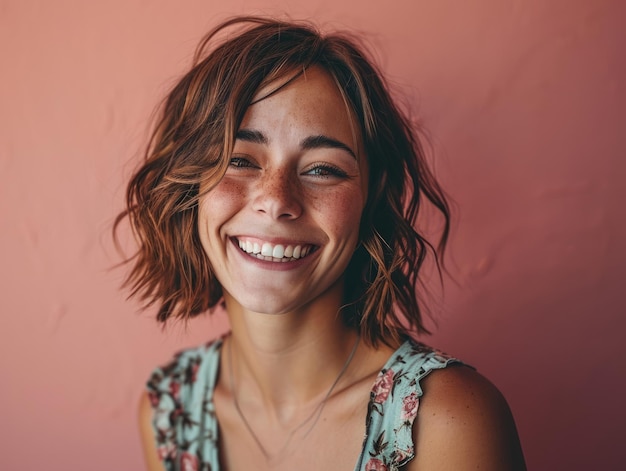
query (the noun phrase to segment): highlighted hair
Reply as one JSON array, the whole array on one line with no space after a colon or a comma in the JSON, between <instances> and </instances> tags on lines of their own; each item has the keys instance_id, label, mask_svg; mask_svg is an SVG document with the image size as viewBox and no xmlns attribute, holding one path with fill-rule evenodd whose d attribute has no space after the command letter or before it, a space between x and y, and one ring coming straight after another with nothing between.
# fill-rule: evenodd
<instances>
[{"instance_id":1,"label":"highlighted hair","mask_svg":"<svg viewBox=\"0 0 626 471\"><path fill-rule=\"evenodd\" d=\"M164 322L171 318L188 318L213 309L222 299L222 291L200 242L197 226L200 188L210 191L221 179L227 167L238 128L258 89L275 80L290 78L312 66L323 68L336 82L360 136L369 169L368 197L361 220L360 243L346 271L343 316L346 323L360 332L368 343L393 345L416 333L427 333L416 291L420 269L429 253L433 255L439 271L450 227L450 213L445 196L428 167L415 127L392 99L383 77L357 38L344 34L323 34L310 24L257 17L239 17L224 22L208 33L198 46L191 70L178 82L162 104L159 117L145 153L145 160L128 185L125 210L116 219L114 232L127 217L139 245L136 254L127 261L133 266L124 284L147 305L158 304L157 320ZM443 229L436 245L430 242L415 229L416 218L425 202L433 206L443 216Z\"/></svg>"}]
</instances>

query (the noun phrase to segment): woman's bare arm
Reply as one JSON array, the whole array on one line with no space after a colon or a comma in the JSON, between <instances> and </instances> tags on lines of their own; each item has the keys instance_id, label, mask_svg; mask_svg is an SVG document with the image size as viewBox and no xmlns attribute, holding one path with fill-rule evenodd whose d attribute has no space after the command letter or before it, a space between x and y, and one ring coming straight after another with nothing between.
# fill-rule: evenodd
<instances>
[{"instance_id":1,"label":"woman's bare arm","mask_svg":"<svg viewBox=\"0 0 626 471\"><path fill-rule=\"evenodd\" d=\"M139 422L140 434L146 465L146 469L149 471L166 471L158 456L154 436L152 425L152 419L153 411L147 392L144 392L140 398L139 409Z\"/></svg>"}]
</instances>

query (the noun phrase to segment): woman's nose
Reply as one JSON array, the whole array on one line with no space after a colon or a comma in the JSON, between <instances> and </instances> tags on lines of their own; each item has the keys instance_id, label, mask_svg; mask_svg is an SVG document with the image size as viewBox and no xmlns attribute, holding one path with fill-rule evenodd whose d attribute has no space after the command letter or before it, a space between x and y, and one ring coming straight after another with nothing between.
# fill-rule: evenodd
<instances>
[{"instance_id":1,"label":"woman's nose","mask_svg":"<svg viewBox=\"0 0 626 471\"><path fill-rule=\"evenodd\" d=\"M296 219L302 214L301 193L297 176L290 172L281 170L267 171L261 178L253 204L253 209L266 214L274 219Z\"/></svg>"}]
</instances>

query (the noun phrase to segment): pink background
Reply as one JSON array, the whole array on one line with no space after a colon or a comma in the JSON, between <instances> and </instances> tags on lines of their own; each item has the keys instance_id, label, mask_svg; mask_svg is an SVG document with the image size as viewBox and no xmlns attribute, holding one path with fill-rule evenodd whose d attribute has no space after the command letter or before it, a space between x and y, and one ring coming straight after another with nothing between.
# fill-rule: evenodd
<instances>
[{"instance_id":1,"label":"pink background","mask_svg":"<svg viewBox=\"0 0 626 471\"><path fill-rule=\"evenodd\" d=\"M626 104L626 10L620 0L427 0L153 1L139 0L69 1L1 0L0 5L0 212L1 216L0 275L2 314L0 318L0 450L2 470L126 470L142 468L135 416L137 398L150 369L183 346L200 343L225 330L224 318L202 319L164 332L117 289L124 271L108 269L118 260L110 240L110 224L121 207L124 185L146 136L146 124L155 104L187 66L199 37L218 20L237 13L281 13L368 32L386 71L405 90L431 134L438 159L437 171L459 208L448 264L458 284L448 283L435 337L427 340L475 365L504 391L515 414L530 470L622 469L624 459L626 343L625 336L626 142L623 138Z\"/></svg>"}]
</instances>

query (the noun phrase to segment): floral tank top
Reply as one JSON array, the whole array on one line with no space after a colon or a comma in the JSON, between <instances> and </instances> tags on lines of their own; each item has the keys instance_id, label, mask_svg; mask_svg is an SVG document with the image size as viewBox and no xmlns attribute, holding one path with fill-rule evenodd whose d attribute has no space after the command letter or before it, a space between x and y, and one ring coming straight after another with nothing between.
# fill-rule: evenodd
<instances>
[{"instance_id":1,"label":"floral tank top","mask_svg":"<svg viewBox=\"0 0 626 471\"><path fill-rule=\"evenodd\" d=\"M167 471L219 471L218 425L212 395L216 384L222 338L202 346L179 352L170 363L154 370L146 386L153 408L153 426L158 454ZM416 341L409 340L400 346L389 359L378 375L371 390L365 425L365 436L361 453L355 466L355 471L395 471L415 457L412 428L423 392L419 382L433 370L440 369L459 361Z\"/></svg>"}]
</instances>

